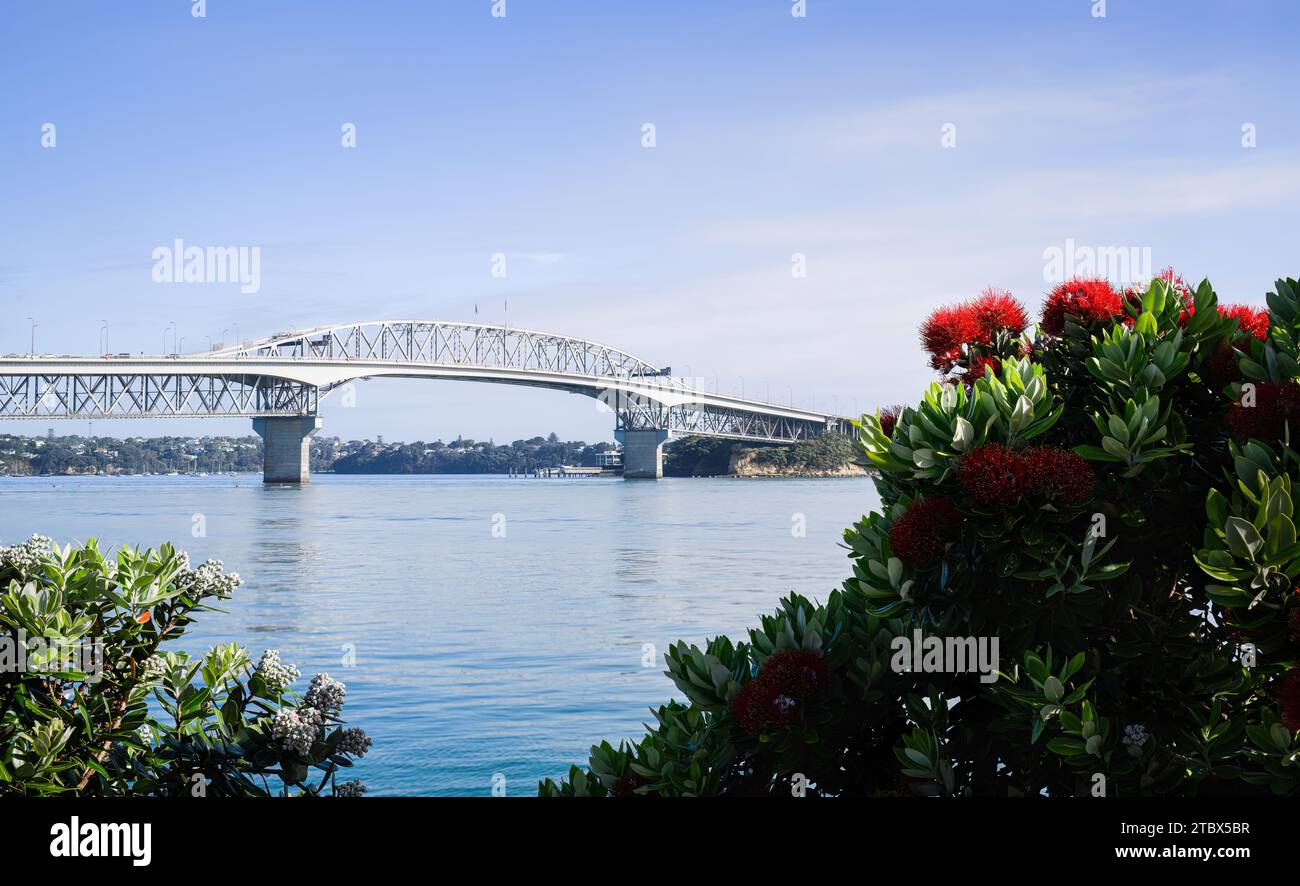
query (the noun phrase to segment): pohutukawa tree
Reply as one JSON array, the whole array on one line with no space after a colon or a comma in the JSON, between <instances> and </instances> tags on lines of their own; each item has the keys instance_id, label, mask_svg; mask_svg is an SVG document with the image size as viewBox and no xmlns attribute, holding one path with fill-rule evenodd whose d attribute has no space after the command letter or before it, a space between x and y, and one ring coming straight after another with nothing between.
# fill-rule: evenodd
<instances>
[{"instance_id":1,"label":"pohutukawa tree","mask_svg":"<svg viewBox=\"0 0 1300 886\"><path fill-rule=\"evenodd\" d=\"M666 655L668 674L686 699L663 705L639 742L593 747L589 767L540 785L544 795L735 794L1082 796L1296 793L1300 783L1300 600L1294 483L1300 468L1290 437L1300 424L1300 282L1279 279L1265 309L1221 305L1208 281L1191 288L1169 270L1145 287L1120 290L1104 280L1070 280L1051 291L1033 328L1023 305L996 289L933 313L921 328L922 342L940 376L918 404L862 417L857 445L874 468L882 506L845 532L854 574L822 604L791 594L742 641L716 637L702 648L678 642ZM898 652L918 638L926 650L969 650L997 638L996 678L948 654L919 659Z\"/></svg>"}]
</instances>

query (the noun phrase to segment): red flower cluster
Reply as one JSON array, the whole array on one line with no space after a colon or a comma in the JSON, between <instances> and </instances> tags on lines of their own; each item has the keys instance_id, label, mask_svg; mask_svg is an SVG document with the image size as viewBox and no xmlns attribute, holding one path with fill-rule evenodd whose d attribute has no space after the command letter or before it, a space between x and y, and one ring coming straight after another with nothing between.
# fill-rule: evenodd
<instances>
[{"instance_id":1,"label":"red flower cluster","mask_svg":"<svg viewBox=\"0 0 1300 886\"><path fill-rule=\"evenodd\" d=\"M923 348L931 354L930 364L933 368L943 371L950 371L960 357L962 344L975 341L980 336L976 318L964 305L941 307L935 310L923 324L920 331Z\"/></svg>"},{"instance_id":2,"label":"red flower cluster","mask_svg":"<svg viewBox=\"0 0 1300 886\"><path fill-rule=\"evenodd\" d=\"M1267 340L1269 330L1270 320L1268 312L1246 305L1229 305L1220 307L1221 316L1235 318L1242 332L1253 337L1262 342Z\"/></svg>"},{"instance_id":3,"label":"red flower cluster","mask_svg":"<svg viewBox=\"0 0 1300 886\"><path fill-rule=\"evenodd\" d=\"M899 417L901 416L902 410L901 406L896 405L880 409L879 414L879 422L883 433L888 437L892 437Z\"/></svg>"},{"instance_id":4,"label":"red flower cluster","mask_svg":"<svg viewBox=\"0 0 1300 886\"><path fill-rule=\"evenodd\" d=\"M1019 500L1029 490L1028 463L1023 455L995 443L980 446L961 457L958 462L958 480L964 492L976 503L1001 509L1009 507Z\"/></svg>"},{"instance_id":5,"label":"red flower cluster","mask_svg":"<svg viewBox=\"0 0 1300 886\"><path fill-rule=\"evenodd\" d=\"M1056 286L1048 296L1043 306L1041 325L1043 330L1053 335L1063 335L1066 315L1075 316L1085 327L1097 322L1109 321L1126 314L1120 294L1105 279L1076 278Z\"/></svg>"},{"instance_id":6,"label":"red flower cluster","mask_svg":"<svg viewBox=\"0 0 1300 886\"><path fill-rule=\"evenodd\" d=\"M966 380L972 382L984 377L985 373L985 367L991 367L996 376L1001 372L1001 360L995 356L980 356L972 359L965 375Z\"/></svg>"},{"instance_id":7,"label":"red flower cluster","mask_svg":"<svg viewBox=\"0 0 1300 886\"><path fill-rule=\"evenodd\" d=\"M781 650L771 656L757 676L746 684L732 702L732 714L748 734L756 737L776 729L788 728L800 710L827 682L827 669L824 659L818 654L804 650Z\"/></svg>"},{"instance_id":8,"label":"red flower cluster","mask_svg":"<svg viewBox=\"0 0 1300 886\"><path fill-rule=\"evenodd\" d=\"M1203 365L1202 374L1208 384L1215 388L1221 388L1234 381L1242 379L1233 349L1228 341L1222 339ZM1270 317L1267 311L1246 305L1226 305L1219 308L1221 316L1235 318L1241 332L1262 342L1267 340L1270 326ZM1247 351L1243 344L1242 350Z\"/></svg>"},{"instance_id":9,"label":"red flower cluster","mask_svg":"<svg viewBox=\"0 0 1300 886\"><path fill-rule=\"evenodd\" d=\"M951 371L961 357L963 344L989 345L1002 329L1018 334L1029 322L1024 307L1009 292L989 288L973 300L953 306L946 306L936 309L920 328L922 345L931 356L931 367L946 372Z\"/></svg>"},{"instance_id":10,"label":"red flower cluster","mask_svg":"<svg viewBox=\"0 0 1300 886\"><path fill-rule=\"evenodd\" d=\"M1283 725L1292 732L1300 730L1300 667L1292 667L1282 678L1277 685L1277 695L1279 700Z\"/></svg>"},{"instance_id":11,"label":"red flower cluster","mask_svg":"<svg viewBox=\"0 0 1300 886\"><path fill-rule=\"evenodd\" d=\"M1024 451L1024 456L1027 460L1029 485L1032 491L1049 498L1058 498L1070 504L1082 504L1092 499L1095 480L1093 470L1086 460L1072 451L1056 447L1040 447Z\"/></svg>"},{"instance_id":12,"label":"red flower cluster","mask_svg":"<svg viewBox=\"0 0 1300 886\"><path fill-rule=\"evenodd\" d=\"M1084 459L1071 451L1054 447L1043 447L1016 452L995 443L977 447L958 460L958 480L964 492L976 503L999 509L1009 508L1026 495L1035 494L1051 499L1058 498L1073 505L1091 500L1094 484L1093 470Z\"/></svg>"},{"instance_id":13,"label":"red flower cluster","mask_svg":"<svg viewBox=\"0 0 1300 886\"><path fill-rule=\"evenodd\" d=\"M1289 383L1256 382L1254 389L1254 406L1239 402L1228 407L1227 420L1235 438L1240 442L1252 438L1264 441L1281 439L1289 423L1293 436L1300 436L1300 385Z\"/></svg>"},{"instance_id":14,"label":"red flower cluster","mask_svg":"<svg viewBox=\"0 0 1300 886\"><path fill-rule=\"evenodd\" d=\"M933 496L914 500L900 517L894 520L890 533L890 541L893 554L910 565L922 565L931 561L940 555L947 544L959 533L961 526L961 516L952 501L942 497Z\"/></svg>"},{"instance_id":15,"label":"red flower cluster","mask_svg":"<svg viewBox=\"0 0 1300 886\"><path fill-rule=\"evenodd\" d=\"M975 317L978 327L983 338L981 343L988 343L1001 329L1008 329L1016 333L1021 332L1029 322L1025 307L1006 290L988 288L969 304L968 308Z\"/></svg>"},{"instance_id":16,"label":"red flower cluster","mask_svg":"<svg viewBox=\"0 0 1300 886\"><path fill-rule=\"evenodd\" d=\"M635 790L644 785L645 781L636 773L629 770L611 785L610 794L614 797L626 797L637 796Z\"/></svg>"}]
</instances>

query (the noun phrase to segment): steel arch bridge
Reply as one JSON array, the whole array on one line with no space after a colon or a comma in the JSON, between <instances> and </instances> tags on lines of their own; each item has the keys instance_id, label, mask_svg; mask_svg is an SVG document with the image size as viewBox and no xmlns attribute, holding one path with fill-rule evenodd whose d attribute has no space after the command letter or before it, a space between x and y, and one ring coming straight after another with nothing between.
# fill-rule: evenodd
<instances>
[{"instance_id":1,"label":"steel arch bridge","mask_svg":"<svg viewBox=\"0 0 1300 886\"><path fill-rule=\"evenodd\" d=\"M0 357L0 419L88 419L217 416L250 417L271 446L265 430L291 426L278 420L316 419L320 404L332 391L355 380L375 378L435 378L541 387L594 397L614 413L616 432L629 452L648 434L655 434L656 448L670 434L691 434L768 443L790 443L829 432L849 433L848 417L707 392L691 380L672 376L671 371L606 345L556 334L499 326L420 320L389 320L320 327L284 333L200 354Z\"/></svg>"}]
</instances>

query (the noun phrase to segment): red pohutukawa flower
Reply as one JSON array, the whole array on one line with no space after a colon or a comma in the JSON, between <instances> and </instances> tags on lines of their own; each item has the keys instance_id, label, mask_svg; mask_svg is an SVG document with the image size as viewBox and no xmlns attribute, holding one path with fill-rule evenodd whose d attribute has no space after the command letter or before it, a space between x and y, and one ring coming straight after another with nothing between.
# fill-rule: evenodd
<instances>
[{"instance_id":1,"label":"red pohutukawa flower","mask_svg":"<svg viewBox=\"0 0 1300 886\"><path fill-rule=\"evenodd\" d=\"M937 558L943 551L947 544L957 536L961 527L961 516L951 500L936 496L915 499L900 516L894 520L890 533L890 542L893 553L906 563L916 566L923 565Z\"/></svg>"},{"instance_id":2,"label":"red pohutukawa flower","mask_svg":"<svg viewBox=\"0 0 1300 886\"><path fill-rule=\"evenodd\" d=\"M973 449L959 459L957 469L958 480L963 490L973 502L998 509L1008 509L1026 495L1033 494L1074 504L1091 500L1095 479L1091 466L1074 452L1056 447L1041 447L1018 452L1007 449L1000 444L992 443Z\"/></svg>"},{"instance_id":3,"label":"red pohutukawa flower","mask_svg":"<svg viewBox=\"0 0 1300 886\"><path fill-rule=\"evenodd\" d=\"M1253 337L1262 342L1267 340L1269 329L1270 321L1268 312L1246 305L1228 305L1220 307L1220 314L1225 317L1231 317L1236 319L1242 332Z\"/></svg>"},{"instance_id":4,"label":"red pohutukawa flower","mask_svg":"<svg viewBox=\"0 0 1300 886\"><path fill-rule=\"evenodd\" d=\"M920 333L923 347L931 355L930 366L944 372L951 371L961 357L963 345L989 345L1003 329L1018 334L1027 325L1027 315L1022 304L1005 291L990 288L974 299L957 305L940 307L934 311L921 327Z\"/></svg>"},{"instance_id":5,"label":"red pohutukawa flower","mask_svg":"<svg viewBox=\"0 0 1300 886\"><path fill-rule=\"evenodd\" d=\"M1085 326L1098 322L1110 321L1125 314L1121 296L1105 279L1077 278L1065 282L1054 288L1043 305L1041 325L1043 330L1053 335L1063 335L1066 315L1073 316Z\"/></svg>"},{"instance_id":6,"label":"red pohutukawa flower","mask_svg":"<svg viewBox=\"0 0 1300 886\"><path fill-rule=\"evenodd\" d=\"M886 407L879 410L879 421L882 432L888 437L892 437L899 417L901 416L902 410L901 406L896 405L894 406Z\"/></svg>"},{"instance_id":7,"label":"red pohutukawa flower","mask_svg":"<svg viewBox=\"0 0 1300 886\"><path fill-rule=\"evenodd\" d=\"M991 367L995 376L1001 372L1001 362L999 358L995 356L980 356L973 359L970 363L965 376L968 381L973 382L985 376L985 367Z\"/></svg>"},{"instance_id":8,"label":"red pohutukawa flower","mask_svg":"<svg viewBox=\"0 0 1300 886\"><path fill-rule=\"evenodd\" d=\"M1300 667L1292 667L1282 678L1277 685L1277 693L1283 725L1292 732L1300 730Z\"/></svg>"},{"instance_id":9,"label":"red pohutukawa flower","mask_svg":"<svg viewBox=\"0 0 1300 886\"><path fill-rule=\"evenodd\" d=\"M989 288L969 303L969 309L973 314L983 343L989 342L1003 329L1017 333L1022 332L1028 322L1028 317L1024 306L1007 291Z\"/></svg>"},{"instance_id":10,"label":"red pohutukawa flower","mask_svg":"<svg viewBox=\"0 0 1300 886\"><path fill-rule=\"evenodd\" d=\"M1086 460L1072 451L1056 447L1040 447L1024 451L1024 455L1028 468L1028 484L1033 492L1049 498L1058 498L1068 503L1077 504L1089 501L1092 497L1095 480L1093 470Z\"/></svg>"},{"instance_id":11,"label":"red pohutukawa flower","mask_svg":"<svg viewBox=\"0 0 1300 886\"><path fill-rule=\"evenodd\" d=\"M774 686L780 694L800 702L805 701L813 696L819 688L826 684L827 670L823 657L808 650L783 650L773 654L764 665L760 675Z\"/></svg>"},{"instance_id":12,"label":"red pohutukawa flower","mask_svg":"<svg viewBox=\"0 0 1300 886\"><path fill-rule=\"evenodd\" d=\"M1023 455L1007 449L1000 444L993 443L977 447L958 459L957 476L963 490L971 500L980 504L1001 509L1014 505L1029 489L1029 465Z\"/></svg>"},{"instance_id":13,"label":"red pohutukawa flower","mask_svg":"<svg viewBox=\"0 0 1300 886\"><path fill-rule=\"evenodd\" d=\"M1300 385L1289 383L1255 382L1253 392L1243 391L1241 400L1228 408L1227 420L1235 438L1240 442L1252 438L1266 441L1282 439L1289 425L1293 437L1300 436ZM1253 406L1249 399L1253 394Z\"/></svg>"},{"instance_id":14,"label":"red pohutukawa flower","mask_svg":"<svg viewBox=\"0 0 1300 886\"><path fill-rule=\"evenodd\" d=\"M803 707L826 684L828 673L824 659L818 654L805 650L782 650L773 654L764 665L757 676L748 682L732 702L731 709L733 715L747 733L756 737L776 729L788 728Z\"/></svg>"},{"instance_id":15,"label":"red pohutukawa flower","mask_svg":"<svg viewBox=\"0 0 1300 886\"><path fill-rule=\"evenodd\" d=\"M629 770L614 782L610 789L611 796L616 797L627 797L636 796L635 790L644 785L645 781L636 773Z\"/></svg>"},{"instance_id":16,"label":"red pohutukawa flower","mask_svg":"<svg viewBox=\"0 0 1300 886\"><path fill-rule=\"evenodd\" d=\"M934 311L921 327L920 331L923 348L931 354L931 367L943 371L950 371L961 356L961 345L978 340L980 333L979 324L974 314L964 305L940 307Z\"/></svg>"}]
</instances>

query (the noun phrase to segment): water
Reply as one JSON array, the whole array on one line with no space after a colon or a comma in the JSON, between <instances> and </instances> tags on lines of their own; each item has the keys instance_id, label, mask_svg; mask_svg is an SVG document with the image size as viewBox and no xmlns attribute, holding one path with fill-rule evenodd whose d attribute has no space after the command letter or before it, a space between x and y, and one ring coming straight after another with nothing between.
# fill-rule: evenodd
<instances>
[{"instance_id":1,"label":"water","mask_svg":"<svg viewBox=\"0 0 1300 886\"><path fill-rule=\"evenodd\" d=\"M216 557L247 580L221 613L204 613L180 643L191 654L230 640L249 646L254 661L264 648L277 648L305 677L324 670L348 685L345 717L371 734L375 747L354 771L378 795L487 795L500 772L510 795L533 795L539 778L563 776L570 764L585 764L592 742L639 736L649 708L679 694L663 672L662 656L670 642L740 634L792 590L822 600L851 573L840 533L878 501L868 479L794 480L670 479L659 481L510 479L496 476L318 476L306 487L264 487L258 477L0 478L0 543L12 543L37 532L67 543L97 536L103 545L176 543L196 562ZM355 646L356 666L342 666L344 645ZM199 514L206 522L206 537L191 536ZM642 667L647 643L654 645L654 666ZM806 520L805 538L791 531Z\"/></svg>"}]
</instances>

